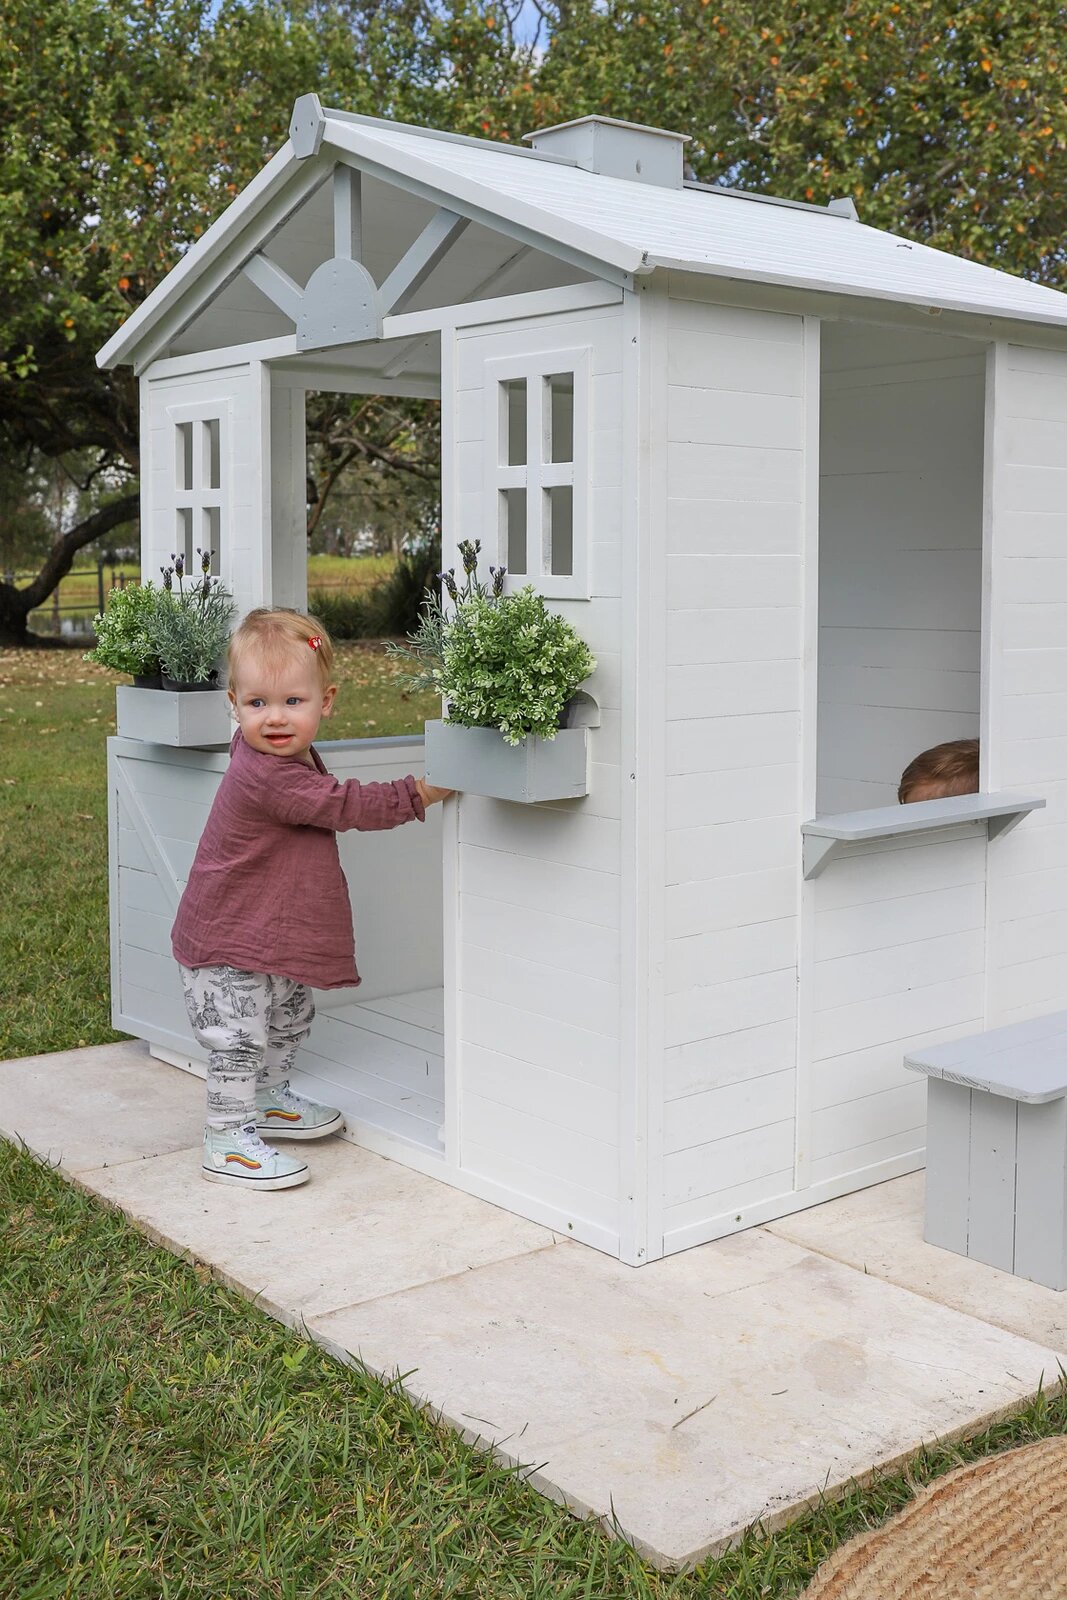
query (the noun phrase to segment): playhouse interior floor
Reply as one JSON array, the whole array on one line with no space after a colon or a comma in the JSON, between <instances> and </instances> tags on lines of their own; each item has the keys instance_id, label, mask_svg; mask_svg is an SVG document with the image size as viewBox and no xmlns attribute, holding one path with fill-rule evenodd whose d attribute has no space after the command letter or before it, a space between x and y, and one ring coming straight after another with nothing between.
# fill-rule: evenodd
<instances>
[{"instance_id":1,"label":"playhouse interior floor","mask_svg":"<svg viewBox=\"0 0 1067 1600\"><path fill-rule=\"evenodd\" d=\"M282 1194L246 1195L199 1180L202 1087L131 1042L0 1063L0 1132L58 1163L71 1181L121 1209L148 1235L179 1254L210 1264L217 1276L343 1359L357 1358L382 1375L406 1374L405 1386L466 1436L523 1465L534 1486L582 1514L599 1516L659 1566L689 1565L730 1542L757 1519L769 1532L823 1494L905 1458L926 1440L969 1432L1058 1380L1067 1347L1067 1297L923 1243L921 1173L636 1269L340 1139L307 1148L313 1181Z\"/></svg>"},{"instance_id":2,"label":"playhouse interior floor","mask_svg":"<svg viewBox=\"0 0 1067 1600\"><path fill-rule=\"evenodd\" d=\"M443 1065L444 987L394 994L356 1002L332 1003L328 992L316 995L317 1012L310 1046L301 1047L293 1080L294 1088L341 1109L354 1139L374 1146L376 1134L386 1134L435 1157L444 1153L444 1069ZM152 1047L157 1058L203 1078L206 1064L160 1047Z\"/></svg>"}]
</instances>

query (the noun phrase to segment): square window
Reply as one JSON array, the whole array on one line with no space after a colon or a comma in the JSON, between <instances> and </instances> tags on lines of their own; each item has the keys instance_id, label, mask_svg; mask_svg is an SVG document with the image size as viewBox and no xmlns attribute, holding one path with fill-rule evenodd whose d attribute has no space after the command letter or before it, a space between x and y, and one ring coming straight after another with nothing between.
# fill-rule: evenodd
<instances>
[{"instance_id":1,"label":"square window","mask_svg":"<svg viewBox=\"0 0 1067 1600\"><path fill-rule=\"evenodd\" d=\"M524 575L527 571L527 541L526 488L503 489L500 494L501 538L500 545L505 553L504 562L510 573Z\"/></svg>"},{"instance_id":2,"label":"square window","mask_svg":"<svg viewBox=\"0 0 1067 1600\"><path fill-rule=\"evenodd\" d=\"M544 509L549 555L549 570L553 575L570 576L573 572L573 487L569 485L551 487L545 491L545 505Z\"/></svg>"}]
</instances>

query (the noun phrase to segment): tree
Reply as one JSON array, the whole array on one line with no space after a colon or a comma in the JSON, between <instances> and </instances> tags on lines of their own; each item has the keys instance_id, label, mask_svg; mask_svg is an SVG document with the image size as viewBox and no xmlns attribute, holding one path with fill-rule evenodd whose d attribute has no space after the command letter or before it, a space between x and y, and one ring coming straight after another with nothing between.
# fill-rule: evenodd
<instances>
[{"instance_id":1,"label":"tree","mask_svg":"<svg viewBox=\"0 0 1067 1600\"><path fill-rule=\"evenodd\" d=\"M34 452L46 458L88 450L119 485L110 502L56 536L40 574L26 590L0 582L0 641L25 641L27 611L50 591L86 543L136 516L137 390L129 369L103 374L95 367L95 351L144 298L284 140L293 100L314 87L326 103L372 114L447 124L470 94L477 105L466 121L477 118L490 91L485 60L465 46L477 31L467 11L454 41L445 36L449 18L419 0L389 0L341 8L297 0L143 0L44 0L0 11L4 137L0 151L0 454L8 468Z\"/></svg>"},{"instance_id":2,"label":"tree","mask_svg":"<svg viewBox=\"0 0 1067 1600\"><path fill-rule=\"evenodd\" d=\"M987 0L958 9L939 0L766 0L757 7L743 0L540 0L551 36L533 87L520 86L501 118L509 120L531 99L538 122L597 112L671 128L694 136L686 154L700 180L822 203L834 196L854 196L864 221L1055 287L1067 277L1067 8L1059 1L1013 8Z\"/></svg>"}]
</instances>

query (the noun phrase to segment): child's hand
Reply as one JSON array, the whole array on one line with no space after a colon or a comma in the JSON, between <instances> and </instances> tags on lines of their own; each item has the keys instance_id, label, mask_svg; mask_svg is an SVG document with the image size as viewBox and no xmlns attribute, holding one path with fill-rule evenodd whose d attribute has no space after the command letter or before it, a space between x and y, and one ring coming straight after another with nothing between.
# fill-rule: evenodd
<instances>
[{"instance_id":1,"label":"child's hand","mask_svg":"<svg viewBox=\"0 0 1067 1600\"><path fill-rule=\"evenodd\" d=\"M415 779L416 787L425 807L451 796L455 791L451 789L434 786L428 783L422 778Z\"/></svg>"}]
</instances>

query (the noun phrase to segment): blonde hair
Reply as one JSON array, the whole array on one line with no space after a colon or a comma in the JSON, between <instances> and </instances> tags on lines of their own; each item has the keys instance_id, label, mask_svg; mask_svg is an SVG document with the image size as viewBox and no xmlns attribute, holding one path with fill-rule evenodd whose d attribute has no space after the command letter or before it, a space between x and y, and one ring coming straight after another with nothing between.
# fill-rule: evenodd
<instances>
[{"instance_id":1,"label":"blonde hair","mask_svg":"<svg viewBox=\"0 0 1067 1600\"><path fill-rule=\"evenodd\" d=\"M898 801L903 804L912 800L919 790L925 799L977 793L979 785L979 739L972 738L946 742L925 751L913 759L903 772L898 792Z\"/></svg>"},{"instance_id":2,"label":"blonde hair","mask_svg":"<svg viewBox=\"0 0 1067 1600\"><path fill-rule=\"evenodd\" d=\"M309 650L314 654L324 690L332 681L334 649L327 631L317 619L287 607L262 607L249 611L230 638L227 656L229 682L232 689L239 675L242 661L252 653L269 670L276 670L295 659L306 660Z\"/></svg>"}]
</instances>

